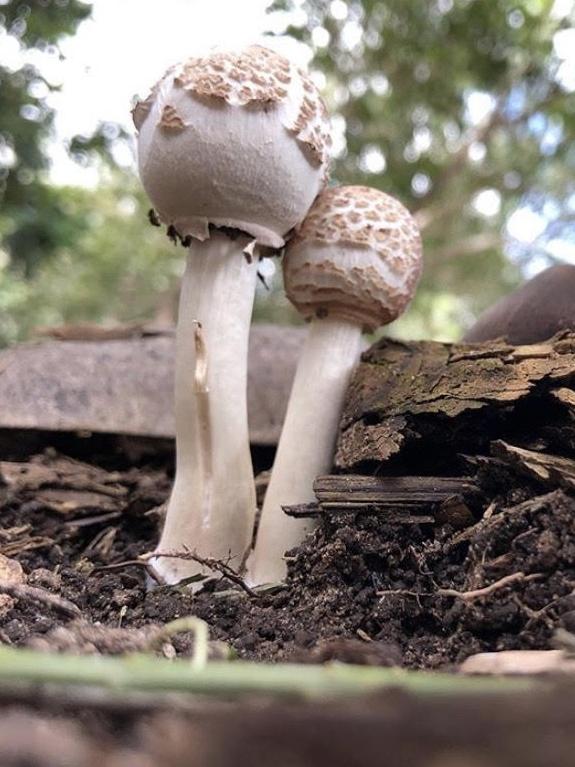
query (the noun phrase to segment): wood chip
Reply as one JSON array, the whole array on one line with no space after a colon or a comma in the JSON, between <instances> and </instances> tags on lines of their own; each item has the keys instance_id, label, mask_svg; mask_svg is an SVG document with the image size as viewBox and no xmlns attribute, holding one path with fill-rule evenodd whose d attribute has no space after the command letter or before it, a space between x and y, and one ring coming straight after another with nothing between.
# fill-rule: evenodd
<instances>
[{"instance_id":1,"label":"wood chip","mask_svg":"<svg viewBox=\"0 0 575 767\"><path fill-rule=\"evenodd\" d=\"M508 651L481 653L469 657L459 666L459 672L464 674L501 675L567 674L571 675L575 674L575 659L560 650L519 650L517 651Z\"/></svg>"},{"instance_id":2,"label":"wood chip","mask_svg":"<svg viewBox=\"0 0 575 767\"><path fill-rule=\"evenodd\" d=\"M511 445L501 440L492 443L491 449L494 456L514 467L521 473L550 486L559 486L571 491L575 491L575 461L571 459L536 451L526 449Z\"/></svg>"},{"instance_id":3,"label":"wood chip","mask_svg":"<svg viewBox=\"0 0 575 767\"><path fill-rule=\"evenodd\" d=\"M25 583L25 574L19 562L0 554L0 581L13 585L21 585ZM0 593L0 617L4 617L15 605L16 599L5 593Z\"/></svg>"},{"instance_id":4,"label":"wood chip","mask_svg":"<svg viewBox=\"0 0 575 767\"><path fill-rule=\"evenodd\" d=\"M479 489L471 478L433 477L376 477L357 475L330 475L319 477L314 484L314 490L317 500L317 504L305 504L283 507L288 516L303 518L319 516L323 514L358 513L375 513L383 515L388 522L402 524L423 524L428 523L451 524L456 527L464 527L473 523L474 517L469 505L475 505L482 498Z\"/></svg>"}]
</instances>

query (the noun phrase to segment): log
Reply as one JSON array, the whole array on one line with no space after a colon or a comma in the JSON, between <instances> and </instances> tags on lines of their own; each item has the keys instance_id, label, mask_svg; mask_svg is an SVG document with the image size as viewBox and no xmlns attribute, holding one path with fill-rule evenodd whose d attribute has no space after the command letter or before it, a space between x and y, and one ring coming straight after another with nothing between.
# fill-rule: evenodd
<instances>
[{"instance_id":1,"label":"log","mask_svg":"<svg viewBox=\"0 0 575 767\"><path fill-rule=\"evenodd\" d=\"M22 344L0 352L0 429L106 433L149 437L170 438L174 436L173 391L174 333L161 333L147 337L119 338L102 340L98 333L95 340L77 340L77 335L67 333L62 337L75 339ZM278 440L297 361L306 329L255 324L250 339L248 398L250 437L254 445L274 445Z\"/></svg>"},{"instance_id":2,"label":"log","mask_svg":"<svg viewBox=\"0 0 575 767\"><path fill-rule=\"evenodd\" d=\"M528 445L534 434L542 435L558 453L565 449L572 437L564 428L572 420L567 410L575 400L575 334L566 332L545 343L516 347L499 340L482 344L450 344L434 342L405 343L383 339L366 352L352 380L343 413L336 455L336 468L348 472L418 475L423 474L452 475L460 469L459 454L489 454L491 442L498 439Z\"/></svg>"}]
</instances>

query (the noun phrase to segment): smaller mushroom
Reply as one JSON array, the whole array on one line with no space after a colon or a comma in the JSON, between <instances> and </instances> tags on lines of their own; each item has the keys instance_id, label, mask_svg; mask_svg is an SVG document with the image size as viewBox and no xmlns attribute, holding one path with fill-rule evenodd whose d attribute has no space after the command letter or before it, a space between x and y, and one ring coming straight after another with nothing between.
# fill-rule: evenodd
<instances>
[{"instance_id":1,"label":"smaller mushroom","mask_svg":"<svg viewBox=\"0 0 575 767\"><path fill-rule=\"evenodd\" d=\"M274 465L262 512L255 548L248 563L248 580L253 585L277 582L286 576L284 552L300 543L310 529L309 521L288 518L281 507L314 501L313 482L317 476L330 470L346 391L361 352L363 330L370 332L393 321L403 312L413 296L422 268L421 240L416 223L409 213L397 200L377 190L360 186L329 188L318 197L296 235L288 244L283 264L287 296L305 318L312 321L296 374Z\"/></svg>"}]
</instances>

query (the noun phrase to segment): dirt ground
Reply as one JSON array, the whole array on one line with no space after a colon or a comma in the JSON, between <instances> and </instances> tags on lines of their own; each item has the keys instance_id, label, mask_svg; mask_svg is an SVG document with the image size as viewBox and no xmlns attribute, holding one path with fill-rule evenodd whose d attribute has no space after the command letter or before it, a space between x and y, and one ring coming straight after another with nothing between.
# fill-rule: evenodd
<instances>
[{"instance_id":1,"label":"dirt ground","mask_svg":"<svg viewBox=\"0 0 575 767\"><path fill-rule=\"evenodd\" d=\"M126 459L101 456L97 464L88 464L49 448L24 462L2 462L0 553L22 564L26 586L40 591L0 606L0 638L3 643L46 650L114 654L147 649L162 625L181 616L194 614L208 621L212 638L228 643L240 657L260 660L337 661L422 668L449 668L473 652L500 648L549 648L554 628L575 629L575 500L561 490L547 491L508 472L479 474L485 505L503 509L456 530L448 525L389 525L377 514L343 514L323 520L307 543L293 553L286 587L254 598L223 579L208 583L203 593L193 597L183 588L146 588L146 569L130 562L153 547L171 482L170 460L163 456L126 469ZM572 764L575 724L572 689L559 687L545 694L425 701L394 691L361 704L277 704L262 700L236 705L195 702L190 710L159 701L131 700L102 706L37 690L33 693L0 692L0 764L46 767L74 765L228 767L242 754L242 765L355 765L379 764L385 751L386 764L485 767ZM191 634L182 633L163 645L164 655L189 655L194 647ZM468 594L496 582L503 584L485 595Z\"/></svg>"},{"instance_id":2,"label":"dirt ground","mask_svg":"<svg viewBox=\"0 0 575 767\"><path fill-rule=\"evenodd\" d=\"M25 462L2 462L0 553L21 563L28 584L72 603L77 612L23 597L0 609L0 638L7 643L44 649L113 652L132 650L154 628L184 615L196 615L209 623L212 638L226 642L243 659L317 661L335 659L418 668L438 668L455 664L476 651L548 647L555 628L575 629L575 500L559 488L548 492L503 468L477 474L486 507L501 509L462 528L449 525L390 525L381 514L347 513L324 517L306 543L292 554L286 586L252 597L224 579L210 581L197 596L182 587L146 588L147 570L135 559L153 548L172 477L160 462L113 471L47 450ZM187 654L191 648L191 635L183 634L172 639L176 653Z\"/></svg>"},{"instance_id":3,"label":"dirt ground","mask_svg":"<svg viewBox=\"0 0 575 767\"><path fill-rule=\"evenodd\" d=\"M173 457L165 445L133 444L111 437L0 433L0 564L18 580L16 591L0 594L0 643L52 652L119 654L151 650L163 625L183 616L195 615L208 622L214 654L224 646L243 659L320 663L332 660L372 665L451 670L467 656L480 651L550 648L557 628L575 633L575 502L573 348L571 341L550 351L535 349L515 360L507 348L496 351L503 361L484 363L487 371L504 369L508 388L481 395L442 396L437 414L383 410L373 397L372 381L381 379L379 354L405 354L405 350L376 350L360 372L339 453L339 467L368 475L387 460L379 448L394 437L389 474L403 461L413 474L436 472L474 486L473 500L454 513L394 516L369 508L318 513L317 529L300 548L290 553L287 584L253 595L223 577L208 581L198 595L183 587L147 587L148 572L138 557L154 548L173 477ZM526 765L571 765L575 738L573 688L556 685L545 694L424 701L395 691L363 703L309 705L248 701L241 705L196 701L183 707L165 701L131 700L112 706L54 696L52 691L0 690L0 765L222 765L235 764L241 748L243 765L371 764L412 765L479 767ZM160 652L167 657L191 655L193 634L182 632L163 642ZM434 349L427 376L435 392L445 369L442 349ZM253 454L259 470L270 466L269 452ZM426 395L423 390L410 398L422 410ZM520 401L515 407L504 391L513 391ZM464 378L476 391L478 375ZM452 366L461 365L460 357L450 351ZM453 427L446 429L446 407Z\"/></svg>"}]
</instances>

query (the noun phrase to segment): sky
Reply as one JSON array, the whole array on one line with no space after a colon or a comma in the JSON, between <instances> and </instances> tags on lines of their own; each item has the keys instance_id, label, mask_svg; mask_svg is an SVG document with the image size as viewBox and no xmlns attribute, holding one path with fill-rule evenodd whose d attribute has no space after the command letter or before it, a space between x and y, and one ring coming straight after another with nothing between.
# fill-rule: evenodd
<instances>
[{"instance_id":1,"label":"sky","mask_svg":"<svg viewBox=\"0 0 575 767\"><path fill-rule=\"evenodd\" d=\"M49 83L60 90L46 94L48 104L55 109L55 139L48 148L52 161L51 180L57 184L77 184L92 186L98 183L98 169L81 167L70 159L66 151L66 143L76 135L91 135L101 122L117 123L132 131L130 110L136 96L144 96L169 66L188 56L201 54L216 46L225 48L238 47L261 40L265 32L282 32L288 15L293 22L304 12L297 9L290 14L265 15L271 0L92 0L92 16L79 26L76 35L61 40L59 52L22 51L16 40L0 28L0 60L11 69L17 69L27 61L37 66ZM266 38L267 47L272 47L305 67L312 55L308 48L291 38ZM121 165L129 165L134 161L123 144L118 147L116 159Z\"/></svg>"},{"instance_id":2,"label":"sky","mask_svg":"<svg viewBox=\"0 0 575 767\"><path fill-rule=\"evenodd\" d=\"M63 84L62 91L50 97L50 103L56 110L56 129L59 141L53 149L53 179L55 183L97 183L97 176L90 180L90 169L82 169L67 157L64 143L77 134L90 135L101 120L119 123L131 130L130 108L136 95L145 95L168 67L183 58L203 52L217 45L224 47L247 44L260 38L270 27L270 17L265 16L270 0L128 0L94 0L92 18L83 23L75 36L63 41L60 47L65 60L54 65ZM309 58L308 49L293 40L276 40L272 45L304 65ZM130 156L117 156L121 164L130 164Z\"/></svg>"}]
</instances>

